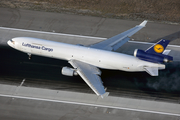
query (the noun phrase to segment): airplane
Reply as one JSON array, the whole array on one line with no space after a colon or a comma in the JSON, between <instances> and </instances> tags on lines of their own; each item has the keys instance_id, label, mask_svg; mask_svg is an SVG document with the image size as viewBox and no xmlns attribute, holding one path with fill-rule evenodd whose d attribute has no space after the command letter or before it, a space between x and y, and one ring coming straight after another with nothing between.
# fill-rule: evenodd
<instances>
[{"instance_id":1,"label":"airplane","mask_svg":"<svg viewBox=\"0 0 180 120\"><path fill-rule=\"evenodd\" d=\"M7 42L8 45L15 49L23 52L28 54L30 59L32 55L36 55L65 60L66 60L71 64L73 68L67 67L63 67L61 71L62 75L70 76L79 75L96 94L97 95L103 98L108 96L110 92L106 92L106 88L103 85L103 83L100 77L101 73L99 68L103 69L118 70L131 72L135 72L144 71L153 76L158 76L158 70L165 69L165 63L173 61L173 57L168 55L171 50L165 50L170 41L162 39L158 42L149 48L145 51L139 49L135 49L134 56L116 52L115 51L128 41L130 40L130 37L140 30L146 26L147 20L144 20L142 23L126 31L108 39L98 43L87 46L69 44L36 38L26 37L19 37L13 38Z\"/></svg>"}]
</instances>

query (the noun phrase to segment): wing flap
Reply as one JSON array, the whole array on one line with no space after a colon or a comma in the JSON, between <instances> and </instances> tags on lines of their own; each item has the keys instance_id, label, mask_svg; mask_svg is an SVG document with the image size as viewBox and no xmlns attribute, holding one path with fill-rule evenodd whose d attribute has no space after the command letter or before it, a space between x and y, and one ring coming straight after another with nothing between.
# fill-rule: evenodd
<instances>
[{"instance_id":1,"label":"wing flap","mask_svg":"<svg viewBox=\"0 0 180 120\"><path fill-rule=\"evenodd\" d=\"M120 42L119 42L112 47L114 52L116 50L119 48L128 41L131 39L128 37L127 37L125 38Z\"/></svg>"},{"instance_id":2,"label":"wing flap","mask_svg":"<svg viewBox=\"0 0 180 120\"><path fill-rule=\"evenodd\" d=\"M100 77L98 76L101 75L101 71L96 67L82 62L75 60L70 60L69 63L78 71L76 71L86 83L98 96L100 95L103 99L103 97L108 95L109 93L106 92L102 83L102 81Z\"/></svg>"}]
</instances>

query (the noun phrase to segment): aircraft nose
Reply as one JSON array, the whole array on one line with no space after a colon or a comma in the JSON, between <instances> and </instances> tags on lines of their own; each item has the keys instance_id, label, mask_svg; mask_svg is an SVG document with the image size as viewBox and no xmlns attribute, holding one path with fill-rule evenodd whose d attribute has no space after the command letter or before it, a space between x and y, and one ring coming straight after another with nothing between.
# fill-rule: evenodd
<instances>
[{"instance_id":1,"label":"aircraft nose","mask_svg":"<svg viewBox=\"0 0 180 120\"><path fill-rule=\"evenodd\" d=\"M11 44L10 40L9 39L7 43L10 47L11 45L9 44Z\"/></svg>"},{"instance_id":2,"label":"aircraft nose","mask_svg":"<svg viewBox=\"0 0 180 120\"><path fill-rule=\"evenodd\" d=\"M13 47L13 45L16 43L12 40L10 40L6 43L10 46Z\"/></svg>"}]
</instances>

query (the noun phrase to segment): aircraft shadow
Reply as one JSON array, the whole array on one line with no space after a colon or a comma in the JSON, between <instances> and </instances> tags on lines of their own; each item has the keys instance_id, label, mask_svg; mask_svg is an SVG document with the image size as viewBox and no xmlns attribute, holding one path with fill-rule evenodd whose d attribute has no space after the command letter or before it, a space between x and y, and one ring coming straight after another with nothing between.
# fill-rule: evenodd
<instances>
[{"instance_id":1,"label":"aircraft shadow","mask_svg":"<svg viewBox=\"0 0 180 120\"><path fill-rule=\"evenodd\" d=\"M159 38L151 42L154 43L155 43L162 39L164 39L168 40L173 41L179 38L180 38L180 31L173 33L169 35Z\"/></svg>"}]
</instances>

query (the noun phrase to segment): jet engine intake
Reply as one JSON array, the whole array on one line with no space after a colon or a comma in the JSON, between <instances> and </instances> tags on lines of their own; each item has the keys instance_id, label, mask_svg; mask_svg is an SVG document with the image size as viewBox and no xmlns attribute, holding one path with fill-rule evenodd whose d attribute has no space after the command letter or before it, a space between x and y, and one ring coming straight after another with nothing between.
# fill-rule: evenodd
<instances>
[{"instance_id":1,"label":"jet engine intake","mask_svg":"<svg viewBox=\"0 0 180 120\"><path fill-rule=\"evenodd\" d=\"M76 75L74 76L78 75L78 74L75 69L67 67L63 67L61 71L62 74L68 76L73 76Z\"/></svg>"}]
</instances>

